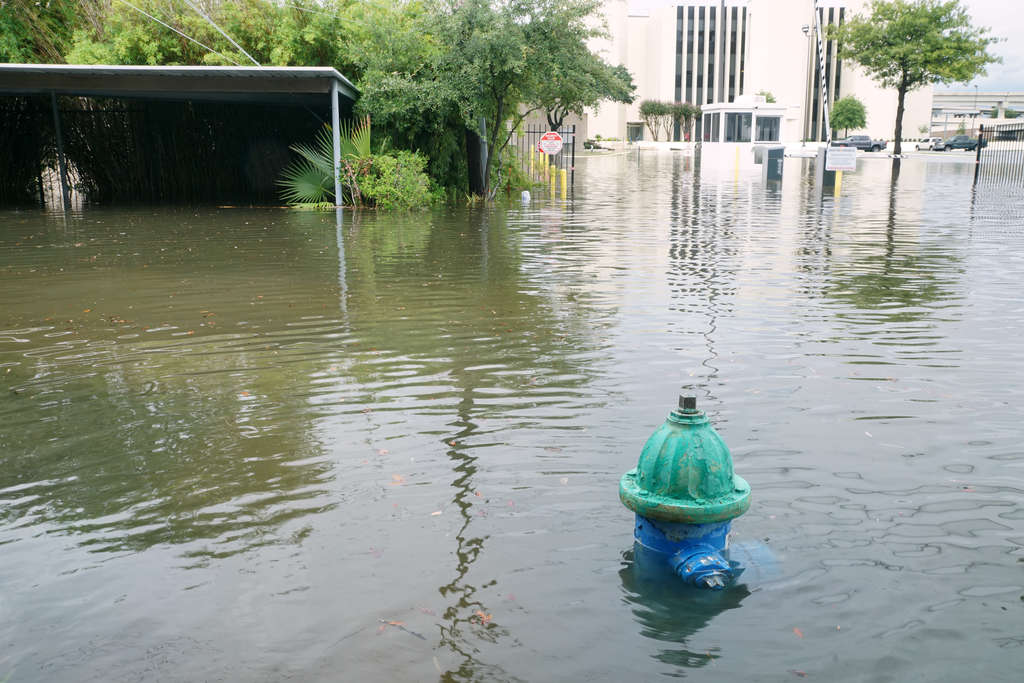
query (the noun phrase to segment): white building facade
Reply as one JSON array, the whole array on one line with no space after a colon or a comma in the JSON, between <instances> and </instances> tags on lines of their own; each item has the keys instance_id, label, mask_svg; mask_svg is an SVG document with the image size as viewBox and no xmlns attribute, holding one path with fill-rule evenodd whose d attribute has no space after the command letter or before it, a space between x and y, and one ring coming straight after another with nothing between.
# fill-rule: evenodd
<instances>
[{"instance_id":1,"label":"white building facade","mask_svg":"<svg viewBox=\"0 0 1024 683\"><path fill-rule=\"evenodd\" d=\"M850 16L869 12L869 0L606 0L605 11L610 37L591 46L610 64L624 64L633 75L637 98L633 105L605 103L589 115L589 134L632 139L650 135L639 118L639 102L648 99L696 104L702 107L735 102L740 97L770 92L780 110L780 137L783 142L824 141L829 136L826 113L837 99L854 94L867 108L867 126L852 132L889 140L893 137L897 99L896 91L881 88L854 64L838 59L836 42L827 39L827 26L843 24ZM903 128L905 140L927 135L918 131L930 122L933 96L930 87L908 93ZM697 121L693 131L674 131L675 139L704 139L703 121Z\"/></svg>"}]
</instances>

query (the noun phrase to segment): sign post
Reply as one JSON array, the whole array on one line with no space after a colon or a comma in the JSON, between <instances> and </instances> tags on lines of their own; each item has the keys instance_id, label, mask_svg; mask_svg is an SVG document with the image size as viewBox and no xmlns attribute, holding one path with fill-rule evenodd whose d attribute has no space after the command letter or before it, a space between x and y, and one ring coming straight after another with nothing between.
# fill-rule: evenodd
<instances>
[{"instance_id":1,"label":"sign post","mask_svg":"<svg viewBox=\"0 0 1024 683\"><path fill-rule=\"evenodd\" d=\"M852 147L829 147L827 150L825 168L826 171L835 171L834 195L838 197L841 193L842 181L842 175L844 171L856 171L856 148Z\"/></svg>"}]
</instances>

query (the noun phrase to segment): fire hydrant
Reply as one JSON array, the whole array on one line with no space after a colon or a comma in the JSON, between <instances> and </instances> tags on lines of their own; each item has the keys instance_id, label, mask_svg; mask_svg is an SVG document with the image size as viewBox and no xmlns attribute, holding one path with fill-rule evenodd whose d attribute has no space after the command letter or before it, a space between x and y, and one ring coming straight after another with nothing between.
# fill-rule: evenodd
<instances>
[{"instance_id":1,"label":"fire hydrant","mask_svg":"<svg viewBox=\"0 0 1024 683\"><path fill-rule=\"evenodd\" d=\"M728 538L732 520L748 510L750 502L750 487L746 481L734 473L730 452L703 412L696 409L696 397L680 397L679 406L651 436L641 452L637 466L624 474L620 482L620 498L624 505L636 513L634 535L638 544L664 558L677 575L699 587L721 589L743 570L727 559Z\"/></svg>"}]
</instances>

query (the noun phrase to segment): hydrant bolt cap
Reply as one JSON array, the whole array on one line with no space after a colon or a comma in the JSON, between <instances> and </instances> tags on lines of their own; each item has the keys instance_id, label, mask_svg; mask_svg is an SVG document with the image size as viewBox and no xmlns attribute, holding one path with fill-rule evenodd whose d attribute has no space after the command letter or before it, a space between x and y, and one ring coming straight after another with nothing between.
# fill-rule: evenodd
<instances>
[{"instance_id":1,"label":"hydrant bolt cap","mask_svg":"<svg viewBox=\"0 0 1024 683\"><path fill-rule=\"evenodd\" d=\"M696 412L696 396L680 396L678 404L680 409L687 412Z\"/></svg>"}]
</instances>

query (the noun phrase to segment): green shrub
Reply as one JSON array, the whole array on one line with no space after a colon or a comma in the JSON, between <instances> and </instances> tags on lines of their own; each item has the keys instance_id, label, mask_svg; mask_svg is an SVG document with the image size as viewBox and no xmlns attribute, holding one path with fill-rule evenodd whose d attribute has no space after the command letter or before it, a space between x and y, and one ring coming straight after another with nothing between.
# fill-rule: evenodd
<instances>
[{"instance_id":1,"label":"green shrub","mask_svg":"<svg viewBox=\"0 0 1024 683\"><path fill-rule=\"evenodd\" d=\"M384 210L405 210L429 206L439 200L440 192L434 186L425 172L427 158L417 153L396 149L392 154L375 154L370 157L370 162L356 180L364 205Z\"/></svg>"}]
</instances>

